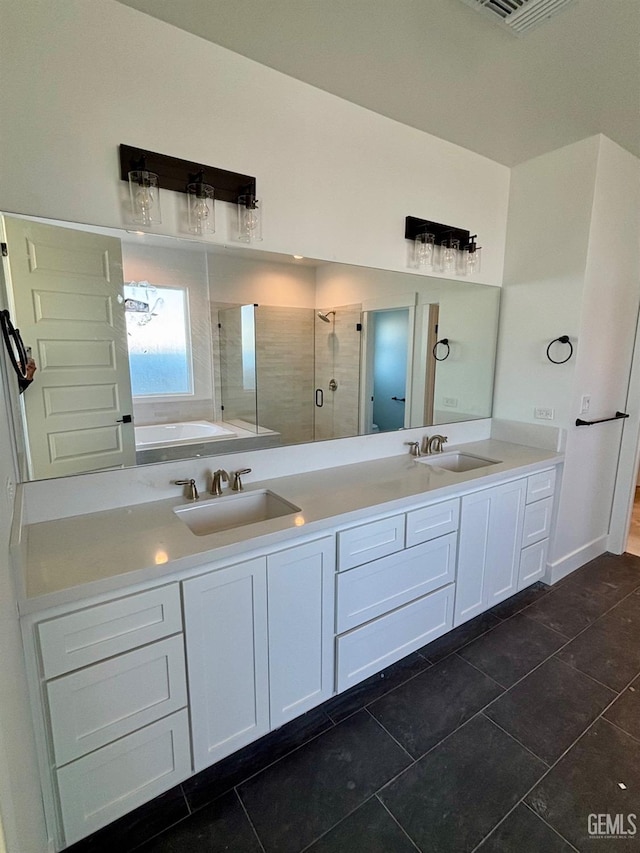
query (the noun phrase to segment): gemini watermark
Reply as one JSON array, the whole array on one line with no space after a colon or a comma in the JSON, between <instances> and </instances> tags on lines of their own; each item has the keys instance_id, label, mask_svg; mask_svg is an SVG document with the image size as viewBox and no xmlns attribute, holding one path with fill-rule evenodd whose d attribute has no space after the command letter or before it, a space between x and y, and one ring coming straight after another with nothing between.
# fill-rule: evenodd
<instances>
[{"instance_id":1,"label":"gemini watermark","mask_svg":"<svg viewBox=\"0 0 640 853\"><path fill-rule=\"evenodd\" d=\"M593 813L588 815L588 833L590 838L613 839L625 840L636 837L637 829L637 825L636 814L632 813L626 814L611 814L605 813L595 814Z\"/></svg>"}]
</instances>

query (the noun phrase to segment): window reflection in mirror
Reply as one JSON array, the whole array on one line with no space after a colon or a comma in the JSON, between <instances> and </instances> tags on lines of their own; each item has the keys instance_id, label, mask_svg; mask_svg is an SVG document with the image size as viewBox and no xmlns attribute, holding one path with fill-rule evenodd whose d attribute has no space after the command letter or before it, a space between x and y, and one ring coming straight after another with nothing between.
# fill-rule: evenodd
<instances>
[{"instance_id":1,"label":"window reflection in mirror","mask_svg":"<svg viewBox=\"0 0 640 853\"><path fill-rule=\"evenodd\" d=\"M40 368L17 419L25 434L24 477L35 479L99 469L356 435L406 427L490 417L500 288L471 283L311 260L293 260L290 256L84 226L42 224L29 218L6 217L9 235L9 286L25 342L33 349ZM433 346L444 337L450 342L446 360L436 361ZM131 413L133 423L122 422Z\"/></svg>"}]
</instances>

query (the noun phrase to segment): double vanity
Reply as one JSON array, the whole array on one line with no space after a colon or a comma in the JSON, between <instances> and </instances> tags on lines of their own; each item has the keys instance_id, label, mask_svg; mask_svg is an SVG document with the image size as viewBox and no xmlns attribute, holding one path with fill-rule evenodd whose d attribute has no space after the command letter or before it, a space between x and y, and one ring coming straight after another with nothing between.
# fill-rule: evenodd
<instances>
[{"instance_id":1,"label":"double vanity","mask_svg":"<svg viewBox=\"0 0 640 853\"><path fill-rule=\"evenodd\" d=\"M246 484L245 491L192 502L170 499L23 526L15 538L16 562L23 591L20 608L47 818L56 849L61 850L215 762L382 669L540 579L545 575L560 453L487 439L416 460L409 454Z\"/></svg>"}]
</instances>

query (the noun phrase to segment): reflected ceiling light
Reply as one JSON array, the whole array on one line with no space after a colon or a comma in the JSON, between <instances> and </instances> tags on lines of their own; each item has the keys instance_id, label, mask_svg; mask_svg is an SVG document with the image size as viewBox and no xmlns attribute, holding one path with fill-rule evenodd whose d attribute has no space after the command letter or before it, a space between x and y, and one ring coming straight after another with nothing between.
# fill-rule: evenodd
<instances>
[{"instance_id":1,"label":"reflected ceiling light","mask_svg":"<svg viewBox=\"0 0 640 853\"><path fill-rule=\"evenodd\" d=\"M301 260L304 259L304 256L298 255L293 255L293 258L297 260Z\"/></svg>"}]
</instances>

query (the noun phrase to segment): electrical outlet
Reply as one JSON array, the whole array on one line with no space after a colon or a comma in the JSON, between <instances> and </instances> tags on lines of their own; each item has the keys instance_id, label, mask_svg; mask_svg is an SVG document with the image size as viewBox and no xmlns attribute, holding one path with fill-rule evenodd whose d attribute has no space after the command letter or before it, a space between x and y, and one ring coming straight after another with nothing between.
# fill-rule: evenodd
<instances>
[{"instance_id":1,"label":"electrical outlet","mask_svg":"<svg viewBox=\"0 0 640 853\"><path fill-rule=\"evenodd\" d=\"M451 397L443 397L442 404L443 402L443 406L455 408L458 404L458 399Z\"/></svg>"},{"instance_id":2,"label":"electrical outlet","mask_svg":"<svg viewBox=\"0 0 640 853\"><path fill-rule=\"evenodd\" d=\"M534 418L538 419L547 420L554 420L554 409L547 407L538 407L534 409Z\"/></svg>"},{"instance_id":3,"label":"electrical outlet","mask_svg":"<svg viewBox=\"0 0 640 853\"><path fill-rule=\"evenodd\" d=\"M589 394L586 394L581 396L581 403L580 414L587 414L590 410L590 406L591 398Z\"/></svg>"}]
</instances>

